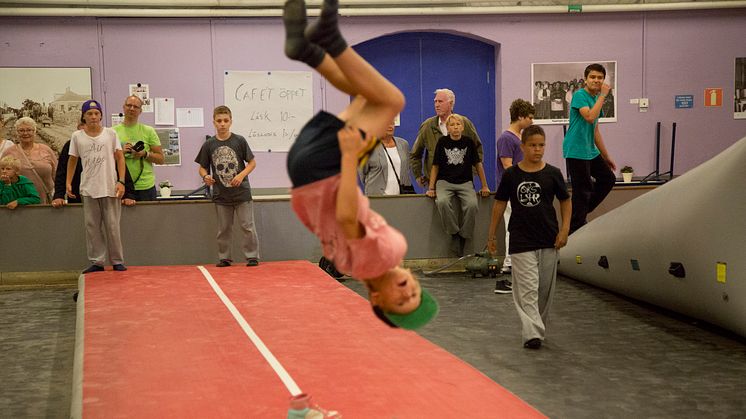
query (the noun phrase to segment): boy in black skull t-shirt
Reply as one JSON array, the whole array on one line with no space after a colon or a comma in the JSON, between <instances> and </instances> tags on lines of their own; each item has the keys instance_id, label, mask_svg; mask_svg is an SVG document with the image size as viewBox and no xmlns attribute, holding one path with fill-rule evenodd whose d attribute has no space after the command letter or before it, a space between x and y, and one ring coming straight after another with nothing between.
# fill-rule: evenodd
<instances>
[{"instance_id":1,"label":"boy in black skull t-shirt","mask_svg":"<svg viewBox=\"0 0 746 419\"><path fill-rule=\"evenodd\" d=\"M564 179L559 169L544 162L545 134L540 126L532 125L523 130L521 142L524 158L520 163L507 169L496 193L488 235L488 250L494 254L496 250L496 230L509 200L513 209L508 228L510 234L509 251L512 262L513 297L521 320L524 346L531 349L539 349L545 337L545 330L553 295L557 271L558 249L566 245L570 227L571 203ZM558 225L553 203L555 197L560 201L561 227Z\"/></svg>"},{"instance_id":2,"label":"boy in black skull t-shirt","mask_svg":"<svg viewBox=\"0 0 746 419\"><path fill-rule=\"evenodd\" d=\"M218 106L213 113L213 123L217 133L203 144L195 160L199 165L199 173L206 185L213 187L212 199L215 204L218 221L218 229L217 240L219 261L216 267L228 267L233 262L231 254L231 238L234 220L237 221L242 232L241 248L248 266L255 266L259 265L258 240L254 220L252 196L248 176L256 166L254 155L244 137L231 132L232 120L231 110L226 106Z\"/></svg>"}]
</instances>

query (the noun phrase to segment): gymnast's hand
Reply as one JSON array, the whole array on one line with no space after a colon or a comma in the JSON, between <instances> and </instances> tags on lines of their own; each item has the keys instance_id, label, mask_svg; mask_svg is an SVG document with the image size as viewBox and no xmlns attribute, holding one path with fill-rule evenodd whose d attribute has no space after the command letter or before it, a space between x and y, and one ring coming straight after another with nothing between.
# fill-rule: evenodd
<instances>
[{"instance_id":1,"label":"gymnast's hand","mask_svg":"<svg viewBox=\"0 0 746 419\"><path fill-rule=\"evenodd\" d=\"M342 129L338 131L338 140L341 153L343 156L350 155L357 157L361 151L366 150L375 139L371 137L363 139L359 129L352 125L346 125Z\"/></svg>"}]
</instances>

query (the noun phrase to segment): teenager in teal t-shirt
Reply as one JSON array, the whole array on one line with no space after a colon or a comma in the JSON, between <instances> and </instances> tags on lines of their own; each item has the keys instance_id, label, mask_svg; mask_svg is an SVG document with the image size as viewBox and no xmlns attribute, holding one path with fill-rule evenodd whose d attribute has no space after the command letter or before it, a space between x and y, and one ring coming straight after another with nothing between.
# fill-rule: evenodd
<instances>
[{"instance_id":1,"label":"teenager in teal t-shirt","mask_svg":"<svg viewBox=\"0 0 746 419\"><path fill-rule=\"evenodd\" d=\"M566 159L572 187L572 213L570 227L570 234L586 224L587 214L595 209L610 192L616 180L614 173L616 166L607 151L598 126L598 119L602 114L601 109L606 97L611 91L611 87L605 83L606 69L599 64L591 64L585 70L585 88L577 91L573 96L571 103L569 128L563 143L563 155Z\"/></svg>"}]
</instances>

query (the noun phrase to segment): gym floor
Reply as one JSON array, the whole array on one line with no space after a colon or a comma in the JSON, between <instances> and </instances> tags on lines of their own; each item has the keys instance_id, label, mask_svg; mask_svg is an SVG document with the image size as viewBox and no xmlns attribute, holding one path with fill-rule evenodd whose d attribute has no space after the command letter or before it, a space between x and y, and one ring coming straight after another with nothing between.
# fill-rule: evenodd
<instances>
[{"instance_id":1,"label":"gym floor","mask_svg":"<svg viewBox=\"0 0 746 419\"><path fill-rule=\"evenodd\" d=\"M550 417L565 418L627 418L632 417L721 418L742 417L746 404L743 392L746 374L746 339L684 317L624 298L567 278L559 278L546 343L539 351L524 349L520 337L520 328L511 295L493 294L494 278L474 278L460 274L443 274L430 278L422 277L422 283L441 303L441 314L434 322L422 329L421 335L470 364ZM69 416L75 331L75 306L70 288L0 291L0 382L4 383L0 397L0 417L33 417L64 418ZM365 292L358 281L348 280L342 283L359 293Z\"/></svg>"}]
</instances>

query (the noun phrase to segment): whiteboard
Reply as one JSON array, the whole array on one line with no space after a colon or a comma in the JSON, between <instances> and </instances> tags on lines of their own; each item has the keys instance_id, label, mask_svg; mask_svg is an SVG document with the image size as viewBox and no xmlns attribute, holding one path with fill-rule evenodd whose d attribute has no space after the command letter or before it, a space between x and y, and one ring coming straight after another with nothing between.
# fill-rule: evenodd
<instances>
[{"instance_id":1,"label":"whiteboard","mask_svg":"<svg viewBox=\"0 0 746 419\"><path fill-rule=\"evenodd\" d=\"M224 80L224 94L226 105L232 110L233 124L230 131L246 138L253 151L288 151L304 124L313 117L312 73L307 71L300 72L288 71L225 71Z\"/></svg>"}]
</instances>

